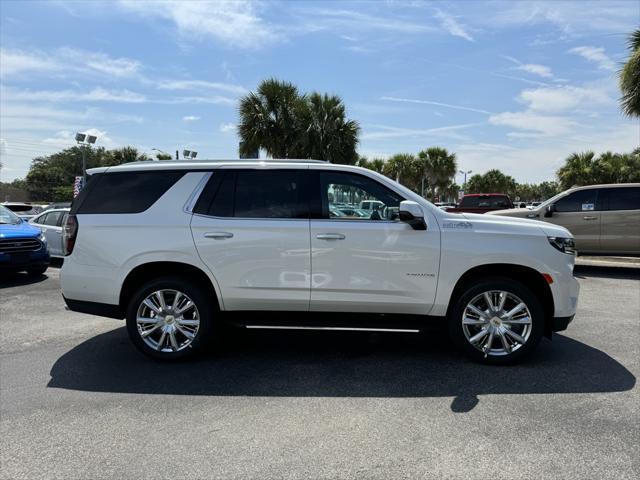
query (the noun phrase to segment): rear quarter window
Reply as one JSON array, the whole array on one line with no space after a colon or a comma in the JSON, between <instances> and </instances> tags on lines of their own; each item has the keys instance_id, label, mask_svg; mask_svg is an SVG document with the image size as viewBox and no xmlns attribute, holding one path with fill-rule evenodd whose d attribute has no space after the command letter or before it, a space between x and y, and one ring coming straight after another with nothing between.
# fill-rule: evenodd
<instances>
[{"instance_id":1,"label":"rear quarter window","mask_svg":"<svg viewBox=\"0 0 640 480\"><path fill-rule=\"evenodd\" d=\"M101 174L88 185L83 200L76 206L78 214L116 214L139 213L148 209L187 172L183 171L137 171L135 172L122 172Z\"/></svg>"}]
</instances>

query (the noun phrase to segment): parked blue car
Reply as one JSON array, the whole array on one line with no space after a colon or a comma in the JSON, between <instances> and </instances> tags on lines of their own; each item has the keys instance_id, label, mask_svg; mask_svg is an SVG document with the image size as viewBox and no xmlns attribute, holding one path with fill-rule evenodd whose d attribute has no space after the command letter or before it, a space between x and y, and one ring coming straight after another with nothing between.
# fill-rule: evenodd
<instances>
[{"instance_id":1,"label":"parked blue car","mask_svg":"<svg viewBox=\"0 0 640 480\"><path fill-rule=\"evenodd\" d=\"M29 275L36 276L43 274L49 266L50 258L46 240L40 229L19 218L16 214L0 204L0 276L9 271L15 272L26 271Z\"/></svg>"}]
</instances>

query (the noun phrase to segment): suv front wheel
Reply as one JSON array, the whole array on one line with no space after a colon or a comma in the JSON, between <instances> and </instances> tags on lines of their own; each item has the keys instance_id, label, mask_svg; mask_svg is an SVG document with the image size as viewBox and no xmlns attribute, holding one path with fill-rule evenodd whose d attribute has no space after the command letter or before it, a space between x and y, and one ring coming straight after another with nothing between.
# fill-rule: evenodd
<instances>
[{"instance_id":1,"label":"suv front wheel","mask_svg":"<svg viewBox=\"0 0 640 480\"><path fill-rule=\"evenodd\" d=\"M498 364L509 364L516 363L534 350L543 335L544 323L544 311L541 303L533 292L528 287L514 280L496 277L483 280L468 286L456 301L449 318L449 330L453 341L472 359L483 363Z\"/></svg>"},{"instance_id":2,"label":"suv front wheel","mask_svg":"<svg viewBox=\"0 0 640 480\"><path fill-rule=\"evenodd\" d=\"M175 277L166 277L150 281L143 285L132 298L127 309L127 328L130 339L141 352L156 359L173 360L194 356L202 351L206 345L212 329L212 307L206 296L200 287L186 280Z\"/></svg>"}]
</instances>

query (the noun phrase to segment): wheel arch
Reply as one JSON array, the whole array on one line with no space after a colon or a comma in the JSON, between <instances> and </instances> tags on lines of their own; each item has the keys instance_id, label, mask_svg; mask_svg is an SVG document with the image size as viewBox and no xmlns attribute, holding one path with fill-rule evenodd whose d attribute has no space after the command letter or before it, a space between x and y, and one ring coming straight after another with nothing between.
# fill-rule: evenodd
<instances>
[{"instance_id":1,"label":"wheel arch","mask_svg":"<svg viewBox=\"0 0 640 480\"><path fill-rule=\"evenodd\" d=\"M521 265L501 263L495 263L476 266L466 271L458 280L453 290L449 299L447 311L448 318L453 307L454 303L469 285L480 279L491 277L505 277L519 282L530 288L541 301L544 312L544 335L551 339L553 328L554 302L552 293L549 285L542 274L533 268Z\"/></svg>"},{"instance_id":2,"label":"wheel arch","mask_svg":"<svg viewBox=\"0 0 640 480\"><path fill-rule=\"evenodd\" d=\"M211 295L214 301L214 308L221 309L220 300L213 282L205 272L200 268L190 264L180 262L164 261L154 261L141 264L132 269L127 275L121 287L119 298L119 305L122 312L126 311L127 306L131 298L139 287L148 281L159 277L174 276L187 278L201 286L205 291Z\"/></svg>"}]
</instances>

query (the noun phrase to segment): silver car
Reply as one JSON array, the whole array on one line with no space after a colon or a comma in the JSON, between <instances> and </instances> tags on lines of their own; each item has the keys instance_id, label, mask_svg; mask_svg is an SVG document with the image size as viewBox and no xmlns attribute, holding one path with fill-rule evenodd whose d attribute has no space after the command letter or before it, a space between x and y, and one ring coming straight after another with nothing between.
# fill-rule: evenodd
<instances>
[{"instance_id":1,"label":"silver car","mask_svg":"<svg viewBox=\"0 0 640 480\"><path fill-rule=\"evenodd\" d=\"M47 240L50 256L55 257L64 257L62 238L62 227L70 210L69 208L62 208L48 210L30 220L30 223L36 226L40 227Z\"/></svg>"},{"instance_id":2,"label":"silver car","mask_svg":"<svg viewBox=\"0 0 640 480\"><path fill-rule=\"evenodd\" d=\"M628 183L626 184L611 184L576 187L563 192L535 207L530 208L493 211L488 214L541 220L563 226L573 233L578 252L617 255L640 255L640 183Z\"/></svg>"}]
</instances>

